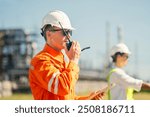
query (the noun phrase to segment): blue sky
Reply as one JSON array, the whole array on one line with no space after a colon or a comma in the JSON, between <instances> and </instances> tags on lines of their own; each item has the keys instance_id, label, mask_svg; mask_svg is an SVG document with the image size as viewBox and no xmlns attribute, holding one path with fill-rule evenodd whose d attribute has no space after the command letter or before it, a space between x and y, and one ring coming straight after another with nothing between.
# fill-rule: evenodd
<instances>
[{"instance_id":1,"label":"blue sky","mask_svg":"<svg viewBox=\"0 0 150 117\"><path fill-rule=\"evenodd\" d=\"M105 59L106 45L106 24L107 20L110 24L111 38L111 46L117 43L118 40L117 35L117 27L122 24L124 35L124 41L129 47L132 52L132 56L130 57L129 64L127 68L127 71L132 74L137 72L141 79L150 80L150 53L149 55L150 47L149 45L150 41L150 14L149 16L150 10L150 0L0 0L0 28L22 28L28 31L35 31L38 33L40 33L40 28L42 20L45 14L52 10L58 9L66 12L70 18L72 25L77 29L73 33L72 39L79 41L82 47L91 46L91 49L86 51L81 54L81 59L86 61L87 63L91 63L87 66L102 68ZM40 34L38 40L39 44L38 49L41 49L44 42ZM138 47L138 51L136 51L136 44Z\"/></svg>"}]
</instances>

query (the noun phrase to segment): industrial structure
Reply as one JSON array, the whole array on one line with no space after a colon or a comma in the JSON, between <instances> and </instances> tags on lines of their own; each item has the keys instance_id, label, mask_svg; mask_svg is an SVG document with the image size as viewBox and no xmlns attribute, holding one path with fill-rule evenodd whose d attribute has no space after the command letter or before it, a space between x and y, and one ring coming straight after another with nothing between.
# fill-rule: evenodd
<instances>
[{"instance_id":1,"label":"industrial structure","mask_svg":"<svg viewBox=\"0 0 150 117\"><path fill-rule=\"evenodd\" d=\"M14 84L12 86L12 90L26 89L25 88L29 87L28 82L28 70L30 62L36 48L36 43L35 38L36 34L26 33L25 32L23 29L0 29L0 78L1 88L3 85L2 83L6 81L9 81Z\"/></svg>"}]
</instances>

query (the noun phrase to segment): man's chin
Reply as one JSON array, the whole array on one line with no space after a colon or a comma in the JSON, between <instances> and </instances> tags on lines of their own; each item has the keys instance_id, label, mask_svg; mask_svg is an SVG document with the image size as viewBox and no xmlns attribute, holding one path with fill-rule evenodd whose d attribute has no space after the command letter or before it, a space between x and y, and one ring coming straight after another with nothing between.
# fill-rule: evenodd
<instances>
[{"instance_id":1,"label":"man's chin","mask_svg":"<svg viewBox=\"0 0 150 117\"><path fill-rule=\"evenodd\" d=\"M65 43L62 47L62 49L65 49L66 48L66 44Z\"/></svg>"}]
</instances>

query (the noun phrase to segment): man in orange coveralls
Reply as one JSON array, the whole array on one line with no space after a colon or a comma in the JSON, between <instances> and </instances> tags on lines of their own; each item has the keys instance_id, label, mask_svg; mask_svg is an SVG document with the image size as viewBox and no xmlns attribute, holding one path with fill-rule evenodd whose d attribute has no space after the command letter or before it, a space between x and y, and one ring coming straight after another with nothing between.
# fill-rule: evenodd
<instances>
[{"instance_id":1,"label":"man in orange coveralls","mask_svg":"<svg viewBox=\"0 0 150 117\"><path fill-rule=\"evenodd\" d=\"M72 30L74 29L71 25L70 21L68 17L64 12L57 10L55 11L50 12L43 18L43 22L41 30L42 30L42 35L45 39L46 43L44 49L40 52L32 59L31 64L29 71L29 78L31 90L33 95L34 99L39 100L80 100L97 99L101 99L103 96L103 92L101 93L95 94L98 92L94 92L87 96L76 96L75 93L75 86L76 82L78 79L79 72L79 68L78 63L81 51L79 43L75 41L73 41L71 46L70 49L66 47L66 45L71 36Z\"/></svg>"}]
</instances>

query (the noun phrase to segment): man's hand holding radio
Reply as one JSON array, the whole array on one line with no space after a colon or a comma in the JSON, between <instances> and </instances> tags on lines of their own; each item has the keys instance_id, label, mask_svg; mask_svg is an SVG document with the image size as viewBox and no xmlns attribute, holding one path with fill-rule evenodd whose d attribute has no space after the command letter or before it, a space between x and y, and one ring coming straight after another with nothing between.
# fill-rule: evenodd
<instances>
[{"instance_id":1,"label":"man's hand holding radio","mask_svg":"<svg viewBox=\"0 0 150 117\"><path fill-rule=\"evenodd\" d=\"M71 61L75 62L77 65L80 57L81 50L80 45L77 41L73 41L71 47L69 51L68 51L66 47L65 51L66 49L66 53L68 57L70 60Z\"/></svg>"}]
</instances>

